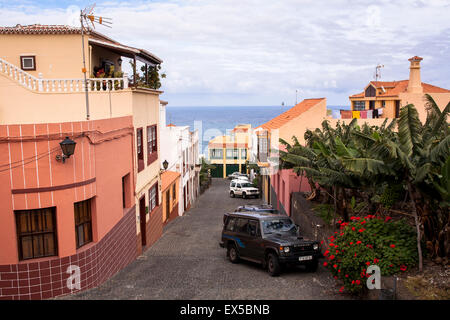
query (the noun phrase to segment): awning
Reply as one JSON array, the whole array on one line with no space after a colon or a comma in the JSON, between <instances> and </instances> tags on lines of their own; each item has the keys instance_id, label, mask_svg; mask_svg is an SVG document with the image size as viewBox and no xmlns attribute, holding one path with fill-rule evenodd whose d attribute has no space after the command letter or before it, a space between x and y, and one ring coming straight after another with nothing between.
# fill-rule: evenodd
<instances>
[{"instance_id":1,"label":"awning","mask_svg":"<svg viewBox=\"0 0 450 320\"><path fill-rule=\"evenodd\" d=\"M118 54L122 56L137 60L149 65L154 66L162 63L163 61L159 58L151 53L143 49L139 49L123 45L118 43L114 43L107 41L100 40L98 39L90 38L88 43L105 48Z\"/></svg>"}]
</instances>

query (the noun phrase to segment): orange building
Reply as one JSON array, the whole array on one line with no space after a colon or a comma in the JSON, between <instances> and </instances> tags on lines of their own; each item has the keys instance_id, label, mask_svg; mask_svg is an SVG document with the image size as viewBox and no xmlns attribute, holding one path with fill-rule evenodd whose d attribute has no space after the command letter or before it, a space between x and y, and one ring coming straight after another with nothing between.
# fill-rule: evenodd
<instances>
[{"instance_id":1,"label":"orange building","mask_svg":"<svg viewBox=\"0 0 450 320\"><path fill-rule=\"evenodd\" d=\"M161 189L162 195L163 219L163 223L166 224L171 221L178 217L179 203L180 173L173 171L164 171L161 175L161 181L162 185Z\"/></svg>"},{"instance_id":2,"label":"orange building","mask_svg":"<svg viewBox=\"0 0 450 320\"><path fill-rule=\"evenodd\" d=\"M0 157L0 299L44 299L97 286L126 266L161 236L163 223L162 218L159 148L159 96L161 91L140 87L121 72L121 57L139 60L150 66L160 64L161 60L147 51L123 45L97 32L89 31L85 37L85 52L87 59L89 100L90 112L87 113L82 68L82 46L80 29L64 26L18 26L0 28ZM61 142L76 142L73 154L65 157ZM108 69L108 76L95 77L94 72L99 68Z\"/></svg>"},{"instance_id":3,"label":"orange building","mask_svg":"<svg viewBox=\"0 0 450 320\"><path fill-rule=\"evenodd\" d=\"M450 90L438 87L421 81L421 68L420 63L424 58L415 56L409 59L410 63L410 72L408 80L392 81L372 81L365 87L363 92L350 96L351 111L345 111L341 112L343 119L348 118L360 118L367 119L380 118L384 119L387 118L391 119L399 117L400 108L410 103L414 104L418 111L420 120L424 122L426 118L426 112L424 95L427 94L431 95L440 108L443 109L450 99Z\"/></svg>"}]
</instances>

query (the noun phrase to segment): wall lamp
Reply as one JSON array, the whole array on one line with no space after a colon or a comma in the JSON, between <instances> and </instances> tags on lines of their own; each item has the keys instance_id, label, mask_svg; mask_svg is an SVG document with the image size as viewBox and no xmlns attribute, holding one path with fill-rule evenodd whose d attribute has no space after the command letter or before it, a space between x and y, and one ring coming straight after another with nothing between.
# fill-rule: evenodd
<instances>
[{"instance_id":1,"label":"wall lamp","mask_svg":"<svg viewBox=\"0 0 450 320\"><path fill-rule=\"evenodd\" d=\"M70 156L74 154L75 146L76 146L76 142L66 137L60 144L62 151L62 155L56 155L56 160L58 161L62 161L64 164L66 158L70 158Z\"/></svg>"},{"instance_id":2,"label":"wall lamp","mask_svg":"<svg viewBox=\"0 0 450 320\"><path fill-rule=\"evenodd\" d=\"M163 165L164 170L167 170L168 166L168 161L166 160L164 160Z\"/></svg>"}]
</instances>

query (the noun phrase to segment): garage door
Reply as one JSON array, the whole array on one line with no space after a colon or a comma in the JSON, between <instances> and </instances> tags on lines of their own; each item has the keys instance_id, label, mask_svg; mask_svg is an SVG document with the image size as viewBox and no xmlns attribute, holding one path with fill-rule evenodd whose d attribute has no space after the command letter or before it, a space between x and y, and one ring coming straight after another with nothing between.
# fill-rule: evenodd
<instances>
[{"instance_id":1,"label":"garage door","mask_svg":"<svg viewBox=\"0 0 450 320\"><path fill-rule=\"evenodd\" d=\"M227 177L228 175L233 173L234 172L239 172L239 165L237 164L227 164L226 169L226 173Z\"/></svg>"},{"instance_id":2,"label":"garage door","mask_svg":"<svg viewBox=\"0 0 450 320\"><path fill-rule=\"evenodd\" d=\"M211 170L211 176L217 178L223 178L223 164L213 164L215 167L215 169Z\"/></svg>"}]
</instances>

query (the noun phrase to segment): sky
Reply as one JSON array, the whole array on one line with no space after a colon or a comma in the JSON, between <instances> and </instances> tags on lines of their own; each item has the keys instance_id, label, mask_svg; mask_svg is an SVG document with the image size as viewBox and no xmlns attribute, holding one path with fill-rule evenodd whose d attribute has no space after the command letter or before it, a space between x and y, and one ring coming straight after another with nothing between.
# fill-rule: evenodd
<instances>
[{"instance_id":1,"label":"sky","mask_svg":"<svg viewBox=\"0 0 450 320\"><path fill-rule=\"evenodd\" d=\"M138 1L96 1L95 14L113 18L113 29L97 26L96 30L124 44L148 50L163 59L162 70L168 76L163 81L161 98L173 106L238 106L293 105L298 99L326 97L328 105L349 105L348 96L362 91L369 81L374 80L375 67L382 63L381 80L388 81L409 79L409 58L416 55L423 57L422 66L422 81L445 88L450 88L450 0L352 0L200 0ZM78 11L94 1L58 1L0 0L0 25L7 26L34 24L62 24L79 25Z\"/></svg>"}]
</instances>

